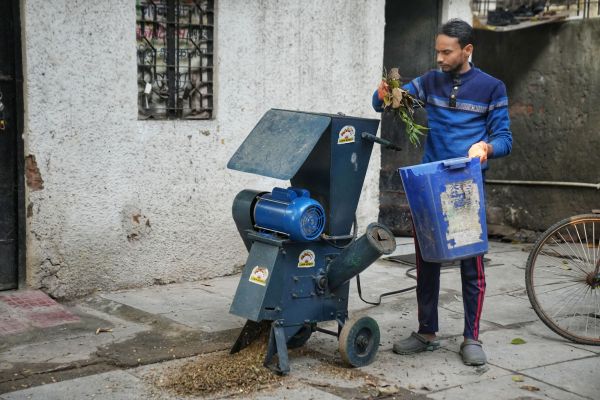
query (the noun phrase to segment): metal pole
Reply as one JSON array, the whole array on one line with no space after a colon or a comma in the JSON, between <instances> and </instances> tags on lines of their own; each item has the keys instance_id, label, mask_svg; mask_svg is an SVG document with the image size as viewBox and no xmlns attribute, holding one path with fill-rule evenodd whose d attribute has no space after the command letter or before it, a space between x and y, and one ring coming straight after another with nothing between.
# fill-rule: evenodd
<instances>
[{"instance_id":1,"label":"metal pole","mask_svg":"<svg viewBox=\"0 0 600 400\"><path fill-rule=\"evenodd\" d=\"M519 185L538 186L546 186L569 187L594 188L600 191L600 183L595 184L591 183L572 182L556 181L537 181L515 180L504 180L486 179L484 183L489 184Z\"/></svg>"}]
</instances>

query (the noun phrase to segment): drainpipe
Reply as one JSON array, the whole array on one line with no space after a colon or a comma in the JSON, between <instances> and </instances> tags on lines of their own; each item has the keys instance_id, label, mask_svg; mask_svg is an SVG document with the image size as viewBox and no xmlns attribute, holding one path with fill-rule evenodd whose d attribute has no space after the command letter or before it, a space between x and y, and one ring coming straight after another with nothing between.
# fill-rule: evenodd
<instances>
[{"instance_id":1,"label":"drainpipe","mask_svg":"<svg viewBox=\"0 0 600 400\"><path fill-rule=\"evenodd\" d=\"M514 180L508 180L486 179L484 183L488 184L511 185L543 186L548 186L571 187L590 188L594 188L600 191L600 183L595 184L591 183L572 182L556 181L536 181Z\"/></svg>"}]
</instances>

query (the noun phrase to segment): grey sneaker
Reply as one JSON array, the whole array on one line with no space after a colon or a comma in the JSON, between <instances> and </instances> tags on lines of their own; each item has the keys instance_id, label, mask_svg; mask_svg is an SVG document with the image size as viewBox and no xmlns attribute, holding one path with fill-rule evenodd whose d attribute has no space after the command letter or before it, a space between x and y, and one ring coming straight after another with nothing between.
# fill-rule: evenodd
<instances>
[{"instance_id":1,"label":"grey sneaker","mask_svg":"<svg viewBox=\"0 0 600 400\"><path fill-rule=\"evenodd\" d=\"M485 353L482 348L482 342L472 339L466 339L460 346L460 353L462 357L464 364L471 366L480 366L486 364L487 361Z\"/></svg>"},{"instance_id":2,"label":"grey sneaker","mask_svg":"<svg viewBox=\"0 0 600 400\"><path fill-rule=\"evenodd\" d=\"M408 338L401 340L393 345L393 352L398 354L405 355L417 353L425 351L434 351L440 347L440 343L438 339L429 340L423 336L413 331Z\"/></svg>"}]
</instances>

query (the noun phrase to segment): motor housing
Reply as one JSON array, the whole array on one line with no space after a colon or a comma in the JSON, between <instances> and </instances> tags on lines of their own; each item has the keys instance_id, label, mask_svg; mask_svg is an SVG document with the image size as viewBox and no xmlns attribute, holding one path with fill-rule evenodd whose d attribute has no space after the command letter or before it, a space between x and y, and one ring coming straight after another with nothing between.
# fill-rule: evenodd
<instances>
[{"instance_id":1,"label":"motor housing","mask_svg":"<svg viewBox=\"0 0 600 400\"><path fill-rule=\"evenodd\" d=\"M290 240L301 242L313 241L319 238L325 227L325 211L319 202L311 198L308 190L304 189L291 187L286 189L275 187L272 192L260 195L255 203L253 215L256 229L278 233L289 236Z\"/></svg>"}]
</instances>

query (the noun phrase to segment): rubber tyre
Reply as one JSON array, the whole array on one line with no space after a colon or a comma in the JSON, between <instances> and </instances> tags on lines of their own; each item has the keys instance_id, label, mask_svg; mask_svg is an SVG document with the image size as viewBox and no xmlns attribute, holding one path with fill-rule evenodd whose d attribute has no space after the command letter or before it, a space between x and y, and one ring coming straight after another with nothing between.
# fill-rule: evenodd
<instances>
[{"instance_id":1,"label":"rubber tyre","mask_svg":"<svg viewBox=\"0 0 600 400\"><path fill-rule=\"evenodd\" d=\"M377 323L372 317L355 317L347 321L341 331L339 337L339 349L343 362L352 367L361 367L370 364L375 358L380 342L380 331Z\"/></svg>"},{"instance_id":2,"label":"rubber tyre","mask_svg":"<svg viewBox=\"0 0 600 400\"><path fill-rule=\"evenodd\" d=\"M590 345L600 345L600 340L594 340L575 335L568 331L558 326L544 311L536 299L533 279L535 264L537 258L542 248L548 239L556 232L562 228L569 225L573 225L581 221L590 220L594 222L600 223L600 214L583 214L570 217L557 222L545 231L541 235L535 243L526 262L526 268L525 275L527 295L532 306L537 315L546 326L559 335L567 339L576 343Z\"/></svg>"}]
</instances>

